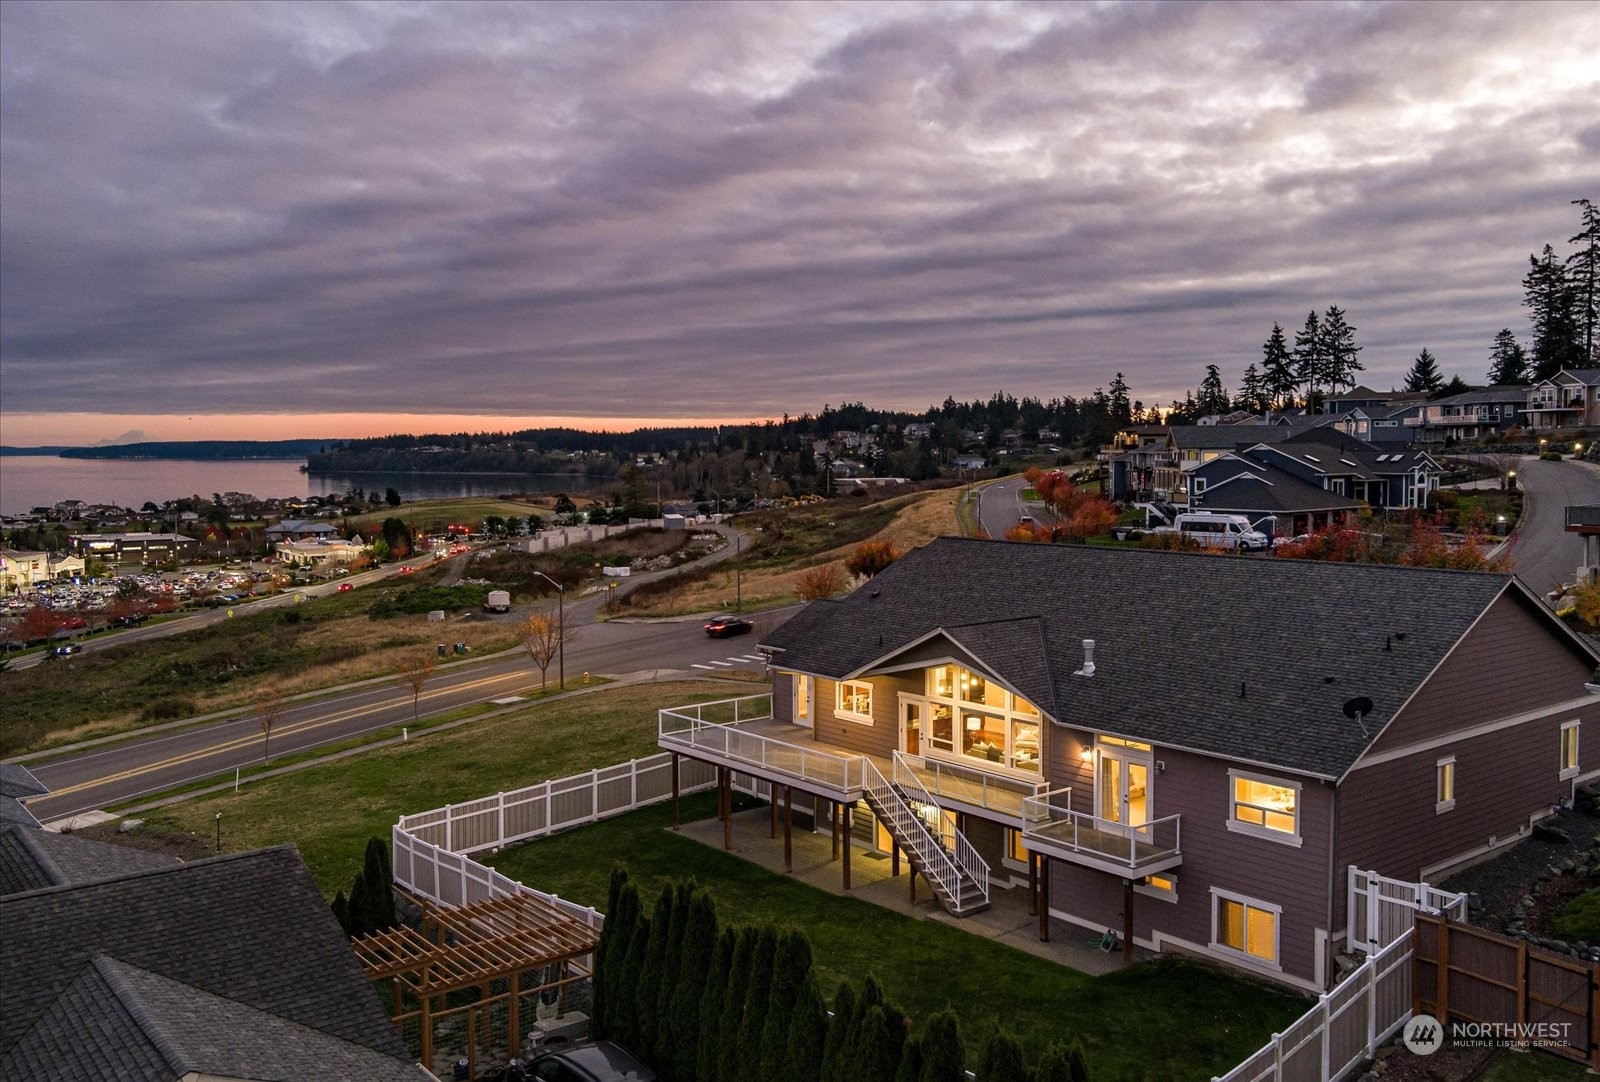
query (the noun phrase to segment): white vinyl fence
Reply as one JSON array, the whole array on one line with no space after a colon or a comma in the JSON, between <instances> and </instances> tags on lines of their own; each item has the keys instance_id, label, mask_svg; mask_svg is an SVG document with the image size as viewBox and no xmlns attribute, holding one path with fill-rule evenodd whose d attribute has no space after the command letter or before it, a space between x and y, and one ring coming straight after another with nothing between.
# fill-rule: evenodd
<instances>
[{"instance_id":1,"label":"white vinyl fence","mask_svg":"<svg viewBox=\"0 0 1600 1082\"><path fill-rule=\"evenodd\" d=\"M1372 1058L1380 1046L1403 1026L1412 1014L1412 943L1415 932L1410 928L1365 962L1334 989L1320 996L1316 1005L1233 1070L1212 1082L1337 1082Z\"/></svg>"},{"instance_id":2,"label":"white vinyl fence","mask_svg":"<svg viewBox=\"0 0 1600 1082\"><path fill-rule=\"evenodd\" d=\"M663 753L459 804L402 817L392 829L393 882L414 894L452 908L496 897L527 895L546 901L599 929L604 914L528 887L471 859L470 854L514 844L671 799L671 753ZM680 756L680 793L686 794L714 786L716 767ZM735 776L734 787L765 799L771 796L766 782Z\"/></svg>"},{"instance_id":3,"label":"white vinyl fence","mask_svg":"<svg viewBox=\"0 0 1600 1082\"><path fill-rule=\"evenodd\" d=\"M1350 865L1348 869L1348 906L1347 910L1349 949L1370 955L1391 944L1413 927L1415 913L1420 910L1433 915L1443 914L1455 920L1466 920L1467 895L1442 890L1427 883L1395 880Z\"/></svg>"}]
</instances>

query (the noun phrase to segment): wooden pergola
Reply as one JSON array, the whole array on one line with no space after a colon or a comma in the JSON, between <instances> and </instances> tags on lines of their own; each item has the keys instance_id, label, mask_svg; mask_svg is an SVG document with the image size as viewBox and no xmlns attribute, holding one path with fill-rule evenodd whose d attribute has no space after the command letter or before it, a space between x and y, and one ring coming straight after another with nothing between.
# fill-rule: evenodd
<instances>
[{"instance_id":1,"label":"wooden pergola","mask_svg":"<svg viewBox=\"0 0 1600 1082\"><path fill-rule=\"evenodd\" d=\"M523 895L486 900L458 908L442 908L423 898L422 932L403 926L362 936L352 944L370 980L393 980L393 1018L398 1026L408 1015L403 998L408 993L420 1003L421 1040L420 1059L426 1065L432 1061L435 1000L451 993L480 987L488 1001L492 981L508 980L507 1006L508 1048L520 1048L519 989L523 973L552 966L589 973L578 961L594 953L600 932L539 898Z\"/></svg>"}]
</instances>

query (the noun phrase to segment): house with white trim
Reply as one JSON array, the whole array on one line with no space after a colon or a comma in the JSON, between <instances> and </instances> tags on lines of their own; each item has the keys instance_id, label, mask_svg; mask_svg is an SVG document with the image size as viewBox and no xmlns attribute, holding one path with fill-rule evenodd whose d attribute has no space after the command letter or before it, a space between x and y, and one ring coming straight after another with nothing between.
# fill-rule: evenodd
<instances>
[{"instance_id":1,"label":"house with white trim","mask_svg":"<svg viewBox=\"0 0 1600 1082\"><path fill-rule=\"evenodd\" d=\"M1329 989L1347 932L1351 867L1406 880L1440 877L1522 838L1585 780L1600 777L1600 698L1585 687L1600 658L1513 575L942 538L908 554L846 598L812 602L762 641L775 677L770 717L687 721L693 708L664 713L658 744L672 753L768 781L785 807L809 800L838 825L847 846L905 855L945 908L960 916L986 907L997 890L1025 892L1041 918L1040 935L1109 933L1151 950L1197 954L1308 992Z\"/></svg>"}]
</instances>

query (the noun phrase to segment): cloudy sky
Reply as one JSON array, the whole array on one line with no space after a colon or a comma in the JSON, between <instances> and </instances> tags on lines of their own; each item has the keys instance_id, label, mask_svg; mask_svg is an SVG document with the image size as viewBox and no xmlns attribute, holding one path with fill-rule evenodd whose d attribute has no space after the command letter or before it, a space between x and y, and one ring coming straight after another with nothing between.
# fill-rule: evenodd
<instances>
[{"instance_id":1,"label":"cloudy sky","mask_svg":"<svg viewBox=\"0 0 1600 1082\"><path fill-rule=\"evenodd\" d=\"M612 428L657 419L752 419L850 401L917 409L953 397L1087 395L1120 370L1146 403L1179 398L1215 362L1233 387L1277 320L1292 332L1311 310L1339 303L1357 328L1370 386L1397 385L1420 348L1431 348L1446 373L1481 382L1492 335L1505 325L1526 336L1520 284L1529 253L1578 232L1574 197L1600 198L1600 4L923 4L7 3L0 7L0 443L91 442L137 427L155 438L331 436L547 423L559 417Z\"/></svg>"}]
</instances>

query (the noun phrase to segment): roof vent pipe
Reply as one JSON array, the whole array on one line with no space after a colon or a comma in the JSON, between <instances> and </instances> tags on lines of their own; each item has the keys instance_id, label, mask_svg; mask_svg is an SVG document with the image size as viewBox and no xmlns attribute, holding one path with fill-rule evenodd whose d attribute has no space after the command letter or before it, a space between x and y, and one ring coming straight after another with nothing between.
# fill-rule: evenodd
<instances>
[{"instance_id":1,"label":"roof vent pipe","mask_svg":"<svg viewBox=\"0 0 1600 1082\"><path fill-rule=\"evenodd\" d=\"M1079 676L1092 677L1095 672L1095 664L1093 658L1095 640L1085 638L1082 642L1084 654L1084 663L1082 668L1073 674Z\"/></svg>"}]
</instances>

